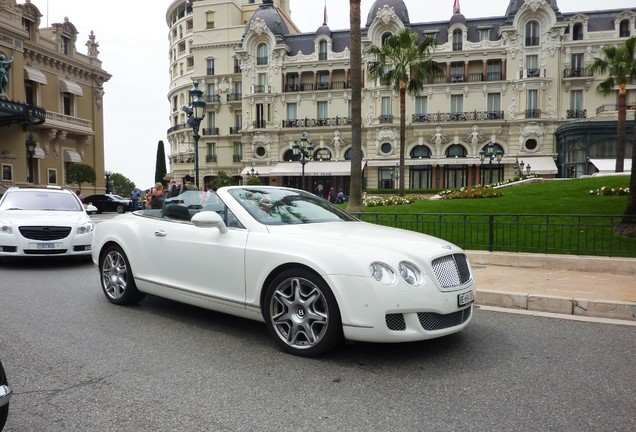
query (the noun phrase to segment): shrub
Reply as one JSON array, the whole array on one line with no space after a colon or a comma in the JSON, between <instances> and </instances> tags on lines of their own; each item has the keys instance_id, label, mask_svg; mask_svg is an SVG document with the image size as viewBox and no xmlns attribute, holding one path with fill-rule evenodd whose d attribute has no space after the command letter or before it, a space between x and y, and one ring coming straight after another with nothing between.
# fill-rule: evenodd
<instances>
[{"instance_id":1,"label":"shrub","mask_svg":"<svg viewBox=\"0 0 636 432\"><path fill-rule=\"evenodd\" d=\"M599 189L589 191L589 195L604 196L625 196L630 194L630 190L629 187L623 187L611 188L604 186Z\"/></svg>"},{"instance_id":2,"label":"shrub","mask_svg":"<svg viewBox=\"0 0 636 432\"><path fill-rule=\"evenodd\" d=\"M504 194L495 190L490 186L477 185L472 187L463 187L459 189L451 190L447 190L443 191L439 194L442 199L468 199L489 198L493 198L500 197Z\"/></svg>"},{"instance_id":3,"label":"shrub","mask_svg":"<svg viewBox=\"0 0 636 432\"><path fill-rule=\"evenodd\" d=\"M374 196L366 198L363 202L363 205L367 207L372 207L389 206L411 204L413 201L413 199L408 199L403 197L397 196L391 196L381 197Z\"/></svg>"}]
</instances>

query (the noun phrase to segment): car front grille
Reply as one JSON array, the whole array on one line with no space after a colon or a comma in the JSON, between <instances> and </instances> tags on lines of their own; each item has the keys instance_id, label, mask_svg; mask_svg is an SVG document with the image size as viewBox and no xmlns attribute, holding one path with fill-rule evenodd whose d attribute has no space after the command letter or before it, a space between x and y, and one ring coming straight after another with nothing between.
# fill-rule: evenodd
<instances>
[{"instance_id":1,"label":"car front grille","mask_svg":"<svg viewBox=\"0 0 636 432\"><path fill-rule=\"evenodd\" d=\"M472 312L472 307L467 308L459 311L444 315L435 313L418 313L418 319L423 329L429 331L440 330L460 325L467 321L470 317Z\"/></svg>"},{"instance_id":2,"label":"car front grille","mask_svg":"<svg viewBox=\"0 0 636 432\"><path fill-rule=\"evenodd\" d=\"M406 329L405 320L403 314L397 313L399 314L386 314L385 319L388 329L394 331L402 331Z\"/></svg>"},{"instance_id":3,"label":"car front grille","mask_svg":"<svg viewBox=\"0 0 636 432\"><path fill-rule=\"evenodd\" d=\"M465 284L471 280L471 273L469 264L465 254L453 254L435 259L432 263L432 269L442 289L451 289L456 288Z\"/></svg>"},{"instance_id":4,"label":"car front grille","mask_svg":"<svg viewBox=\"0 0 636 432\"><path fill-rule=\"evenodd\" d=\"M18 228L22 236L28 239L46 241L57 240L65 238L69 235L71 231L71 227L45 226L23 226Z\"/></svg>"},{"instance_id":5,"label":"car front grille","mask_svg":"<svg viewBox=\"0 0 636 432\"><path fill-rule=\"evenodd\" d=\"M36 249L38 250L32 249L24 249L23 251L25 255L59 255L66 254L67 250L68 249L58 249L44 250Z\"/></svg>"}]
</instances>

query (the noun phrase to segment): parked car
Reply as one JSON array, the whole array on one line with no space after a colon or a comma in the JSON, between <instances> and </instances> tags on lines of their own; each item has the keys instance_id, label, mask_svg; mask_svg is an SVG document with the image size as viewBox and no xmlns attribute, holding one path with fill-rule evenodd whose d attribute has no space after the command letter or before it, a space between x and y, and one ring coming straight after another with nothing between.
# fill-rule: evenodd
<instances>
[{"instance_id":1,"label":"parked car","mask_svg":"<svg viewBox=\"0 0 636 432\"><path fill-rule=\"evenodd\" d=\"M417 341L443 336L463 330L471 319L474 296L474 282L468 259L462 250L446 241L422 234L363 222L323 199L301 190L264 186L232 186L221 188L207 199L196 191L167 199L162 209L145 210L104 221L97 226L92 249L93 260L98 269L102 289L109 302L119 305L139 302L147 293L213 310L265 322L270 333L283 351L302 356L316 356L334 348L344 341L395 342Z\"/></svg>"},{"instance_id":2,"label":"parked car","mask_svg":"<svg viewBox=\"0 0 636 432\"><path fill-rule=\"evenodd\" d=\"M127 211L131 211L131 200L122 197L114 194L97 194L93 195L89 195L81 201L86 204L93 204L97 209L97 213L108 212L112 212L123 213Z\"/></svg>"},{"instance_id":3,"label":"parked car","mask_svg":"<svg viewBox=\"0 0 636 432\"><path fill-rule=\"evenodd\" d=\"M0 431L2 431L6 423L8 416L9 405L9 401L12 395L12 391L8 384L7 378L2 364L0 361Z\"/></svg>"},{"instance_id":4,"label":"parked car","mask_svg":"<svg viewBox=\"0 0 636 432\"><path fill-rule=\"evenodd\" d=\"M0 200L0 257L41 256L90 256L90 249L95 225L86 211L94 209L91 205L87 210L74 192L69 189L53 186L46 187L11 187Z\"/></svg>"}]
</instances>

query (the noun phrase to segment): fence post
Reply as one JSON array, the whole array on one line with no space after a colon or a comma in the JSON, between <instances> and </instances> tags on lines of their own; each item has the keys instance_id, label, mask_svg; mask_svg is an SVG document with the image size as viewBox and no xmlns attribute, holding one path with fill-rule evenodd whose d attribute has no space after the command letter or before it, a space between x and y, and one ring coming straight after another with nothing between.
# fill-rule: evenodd
<instances>
[{"instance_id":1,"label":"fence post","mask_svg":"<svg viewBox=\"0 0 636 432\"><path fill-rule=\"evenodd\" d=\"M489 215L489 244L488 248L489 252L493 252L494 238L494 215Z\"/></svg>"}]
</instances>

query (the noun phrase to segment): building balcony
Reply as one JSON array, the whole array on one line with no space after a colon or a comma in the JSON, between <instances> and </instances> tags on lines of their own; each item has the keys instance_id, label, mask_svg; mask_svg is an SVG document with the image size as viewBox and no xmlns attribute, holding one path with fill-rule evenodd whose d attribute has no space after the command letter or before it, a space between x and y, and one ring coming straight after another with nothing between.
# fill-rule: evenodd
<instances>
[{"instance_id":1,"label":"building balcony","mask_svg":"<svg viewBox=\"0 0 636 432\"><path fill-rule=\"evenodd\" d=\"M586 118L586 110L574 110L571 109L567 110L567 118L569 119L582 118Z\"/></svg>"},{"instance_id":2,"label":"building balcony","mask_svg":"<svg viewBox=\"0 0 636 432\"><path fill-rule=\"evenodd\" d=\"M541 110L539 109L526 109L525 112L525 118L541 118Z\"/></svg>"},{"instance_id":3,"label":"building balcony","mask_svg":"<svg viewBox=\"0 0 636 432\"><path fill-rule=\"evenodd\" d=\"M574 78L585 77L589 77L592 75L588 73L586 69L582 68L565 68L563 71L563 78Z\"/></svg>"},{"instance_id":4,"label":"building balcony","mask_svg":"<svg viewBox=\"0 0 636 432\"><path fill-rule=\"evenodd\" d=\"M285 120L282 121L282 128L301 128L310 127L333 126L343 126L351 124L351 119L348 117L335 117L333 118L313 119L305 118L303 119Z\"/></svg>"},{"instance_id":5,"label":"building balcony","mask_svg":"<svg viewBox=\"0 0 636 432\"><path fill-rule=\"evenodd\" d=\"M413 114L411 121L413 123L423 123L430 122L434 123L443 122L468 121L499 120L504 120L504 111L472 111L470 112L443 113L417 114Z\"/></svg>"},{"instance_id":6,"label":"building balcony","mask_svg":"<svg viewBox=\"0 0 636 432\"><path fill-rule=\"evenodd\" d=\"M208 155L210 154L206 155L206 162L208 163L213 162L211 163L216 163L217 161L217 155Z\"/></svg>"},{"instance_id":7,"label":"building balcony","mask_svg":"<svg viewBox=\"0 0 636 432\"><path fill-rule=\"evenodd\" d=\"M229 130L230 135L236 135L240 134L241 128L240 126L235 126L237 127L230 127Z\"/></svg>"},{"instance_id":8,"label":"building balcony","mask_svg":"<svg viewBox=\"0 0 636 432\"><path fill-rule=\"evenodd\" d=\"M388 124L393 123L394 119L393 115L381 115L377 117L380 124Z\"/></svg>"},{"instance_id":9,"label":"building balcony","mask_svg":"<svg viewBox=\"0 0 636 432\"><path fill-rule=\"evenodd\" d=\"M184 123L176 125L175 125L171 127L167 130L167 134L169 134L182 130L187 129L191 129L191 127Z\"/></svg>"},{"instance_id":10,"label":"building balcony","mask_svg":"<svg viewBox=\"0 0 636 432\"><path fill-rule=\"evenodd\" d=\"M220 95L218 94L209 94L205 96L205 98L207 103L219 103L220 101Z\"/></svg>"},{"instance_id":11,"label":"building balcony","mask_svg":"<svg viewBox=\"0 0 636 432\"><path fill-rule=\"evenodd\" d=\"M267 85L254 85L250 87L250 93L252 94L256 94L271 93L271 86Z\"/></svg>"},{"instance_id":12,"label":"building balcony","mask_svg":"<svg viewBox=\"0 0 636 432\"><path fill-rule=\"evenodd\" d=\"M242 160L242 155L238 154L234 154L233 157L233 162L241 162Z\"/></svg>"},{"instance_id":13,"label":"building balcony","mask_svg":"<svg viewBox=\"0 0 636 432\"><path fill-rule=\"evenodd\" d=\"M253 122L253 127L257 129L262 129L266 128L266 121L264 120L257 120Z\"/></svg>"},{"instance_id":14,"label":"building balcony","mask_svg":"<svg viewBox=\"0 0 636 432\"><path fill-rule=\"evenodd\" d=\"M219 135L219 129L218 127L214 127L212 128L203 128L202 131L202 135Z\"/></svg>"},{"instance_id":15,"label":"building balcony","mask_svg":"<svg viewBox=\"0 0 636 432\"><path fill-rule=\"evenodd\" d=\"M228 103L237 102L241 102L242 100L242 95L238 93L228 93L227 96L227 101Z\"/></svg>"},{"instance_id":16,"label":"building balcony","mask_svg":"<svg viewBox=\"0 0 636 432\"><path fill-rule=\"evenodd\" d=\"M453 83L459 83L464 82L464 75L462 74L451 74L450 78L450 82Z\"/></svg>"}]
</instances>

